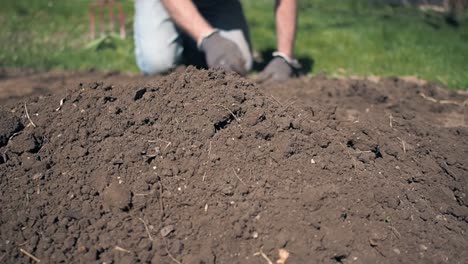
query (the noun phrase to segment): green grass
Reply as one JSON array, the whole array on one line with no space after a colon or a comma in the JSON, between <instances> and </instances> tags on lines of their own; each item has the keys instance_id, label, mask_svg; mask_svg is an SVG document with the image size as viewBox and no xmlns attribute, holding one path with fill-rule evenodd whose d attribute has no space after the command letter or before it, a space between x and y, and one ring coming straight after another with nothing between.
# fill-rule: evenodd
<instances>
[{"instance_id":1,"label":"green grass","mask_svg":"<svg viewBox=\"0 0 468 264\"><path fill-rule=\"evenodd\" d=\"M303 0L300 5L299 27L296 47L298 57L314 62L312 73L324 72L331 75L374 75L391 76L412 75L453 88L464 89L468 88L468 17L462 17L458 28L448 24L442 15L434 13L423 13L414 8L401 7L397 8L374 4L367 0ZM0 12L0 67L9 67L43 69L97 69L101 70L138 71L134 60L133 41L131 37L123 40L113 37L91 46L88 34L88 6L91 0L76 0L72 1L54 0L2 0ZM272 0L242 0L251 31L254 49L261 52L275 49L275 38ZM132 23L133 1L123 1L127 15L126 27L130 36L132 35Z\"/></svg>"},{"instance_id":2,"label":"green grass","mask_svg":"<svg viewBox=\"0 0 468 264\"><path fill-rule=\"evenodd\" d=\"M131 37L124 40L111 36L105 39L98 45L92 45L89 35L89 26L88 7L92 0L75 0L71 1L55 0L2 0L0 12L0 20L2 27L0 27L0 67L17 67L22 68L79 70L90 69L107 70L134 71L138 70L134 60L133 41ZM126 27L130 36L132 35L132 19L133 8L132 1L124 1L124 5L127 15Z\"/></svg>"},{"instance_id":3,"label":"green grass","mask_svg":"<svg viewBox=\"0 0 468 264\"><path fill-rule=\"evenodd\" d=\"M296 47L298 57L312 58L315 62L313 72L323 72L333 75L381 75L385 76L406 75L414 75L418 77L440 83L452 88L468 88L468 21L466 17L461 19L461 24L456 28L447 23L442 15L431 13L423 13L414 8L396 8L380 5L372 5L365 1L313 0L315 1L302 1L300 6L299 27ZM261 0L253 1L243 1L247 17L252 27L251 32L255 50L275 49L274 21L272 15L272 7L266 8L272 1Z\"/></svg>"}]
</instances>

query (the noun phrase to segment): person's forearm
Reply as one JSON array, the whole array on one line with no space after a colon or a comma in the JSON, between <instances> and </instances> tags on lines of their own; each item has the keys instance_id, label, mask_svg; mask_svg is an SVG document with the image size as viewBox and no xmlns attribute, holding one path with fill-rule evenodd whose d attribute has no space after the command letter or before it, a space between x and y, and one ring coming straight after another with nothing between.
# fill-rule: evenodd
<instances>
[{"instance_id":1,"label":"person's forearm","mask_svg":"<svg viewBox=\"0 0 468 264\"><path fill-rule=\"evenodd\" d=\"M215 29L202 17L194 4L191 0L180 0L176 1L172 0L162 0L162 2L171 17L180 28L186 32L197 42L203 37L211 32Z\"/></svg>"},{"instance_id":2,"label":"person's forearm","mask_svg":"<svg viewBox=\"0 0 468 264\"><path fill-rule=\"evenodd\" d=\"M297 20L297 0L276 0L275 15L276 20L277 42L277 47L278 51L292 58L294 57L294 45L296 32Z\"/></svg>"}]
</instances>

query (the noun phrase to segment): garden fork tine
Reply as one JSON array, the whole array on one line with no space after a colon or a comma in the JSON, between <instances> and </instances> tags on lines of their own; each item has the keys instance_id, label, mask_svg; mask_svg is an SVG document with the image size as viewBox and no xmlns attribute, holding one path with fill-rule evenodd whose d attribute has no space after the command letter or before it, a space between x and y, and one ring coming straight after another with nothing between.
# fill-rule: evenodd
<instances>
[{"instance_id":1,"label":"garden fork tine","mask_svg":"<svg viewBox=\"0 0 468 264\"><path fill-rule=\"evenodd\" d=\"M125 16L122 5L119 3L118 2L119 14L119 19L120 35L122 39L124 39L126 38L125 21Z\"/></svg>"},{"instance_id":2,"label":"garden fork tine","mask_svg":"<svg viewBox=\"0 0 468 264\"><path fill-rule=\"evenodd\" d=\"M118 17L120 36L123 40L126 36L125 23L125 16L122 5L118 2L106 0L103 0L90 4L89 8L90 26L90 36L93 40L96 36L96 9L98 9L99 17L100 34L103 35L105 34L105 14L104 9L106 8L108 9L109 23L109 29L110 33L114 33L115 27L115 21L116 19L114 15L114 8L117 7L118 9Z\"/></svg>"}]
</instances>

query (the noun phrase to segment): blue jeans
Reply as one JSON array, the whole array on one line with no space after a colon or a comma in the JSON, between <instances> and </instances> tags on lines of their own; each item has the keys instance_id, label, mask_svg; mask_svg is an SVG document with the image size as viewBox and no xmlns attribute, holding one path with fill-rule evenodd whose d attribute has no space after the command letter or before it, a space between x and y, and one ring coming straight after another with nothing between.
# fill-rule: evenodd
<instances>
[{"instance_id":1,"label":"blue jeans","mask_svg":"<svg viewBox=\"0 0 468 264\"><path fill-rule=\"evenodd\" d=\"M165 8L160 0L135 0L134 36L135 42L135 52L137 64L141 71L145 74L155 74L167 72L182 63L193 64L199 66L206 67L204 60L204 54L197 49L195 41L182 32L171 19ZM241 51L246 62L246 69L251 69L252 63L251 47L248 29L241 5L238 0L225 0L221 1L213 0L193 0L201 15L214 27L220 30L220 34L236 43Z\"/></svg>"}]
</instances>

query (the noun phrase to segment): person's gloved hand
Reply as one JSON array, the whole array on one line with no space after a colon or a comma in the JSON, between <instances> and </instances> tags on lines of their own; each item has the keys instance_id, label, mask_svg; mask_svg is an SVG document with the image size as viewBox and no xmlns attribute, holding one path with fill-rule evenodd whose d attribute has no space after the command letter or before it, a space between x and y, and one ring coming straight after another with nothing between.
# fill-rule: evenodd
<instances>
[{"instance_id":1,"label":"person's gloved hand","mask_svg":"<svg viewBox=\"0 0 468 264\"><path fill-rule=\"evenodd\" d=\"M263 83L269 81L283 81L291 78L297 76L297 72L301 65L295 60L291 59L280 53L274 52L274 58L270 62L258 76L256 80L260 83Z\"/></svg>"},{"instance_id":2,"label":"person's gloved hand","mask_svg":"<svg viewBox=\"0 0 468 264\"><path fill-rule=\"evenodd\" d=\"M245 62L241 52L238 46L232 41L222 36L216 31L201 40L199 47L205 54L207 66L211 68L216 67L220 67L226 70L234 71L243 76L246 75L247 71L245 67Z\"/></svg>"}]
</instances>

